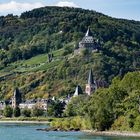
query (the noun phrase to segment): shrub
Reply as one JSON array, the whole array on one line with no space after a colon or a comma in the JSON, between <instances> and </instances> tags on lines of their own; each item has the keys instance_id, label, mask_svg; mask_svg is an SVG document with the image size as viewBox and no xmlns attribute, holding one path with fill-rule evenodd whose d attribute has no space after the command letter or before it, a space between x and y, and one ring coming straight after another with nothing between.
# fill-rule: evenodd
<instances>
[{"instance_id":1,"label":"shrub","mask_svg":"<svg viewBox=\"0 0 140 140\"><path fill-rule=\"evenodd\" d=\"M41 116L43 116L44 113L42 109L36 107L34 108L33 108L31 112L32 116L36 117Z\"/></svg>"},{"instance_id":2,"label":"shrub","mask_svg":"<svg viewBox=\"0 0 140 140\"><path fill-rule=\"evenodd\" d=\"M21 113L24 117L30 117L31 115L31 110L27 108L24 108Z\"/></svg>"},{"instance_id":3,"label":"shrub","mask_svg":"<svg viewBox=\"0 0 140 140\"><path fill-rule=\"evenodd\" d=\"M5 117L12 117L13 111L13 110L10 106L6 106L4 109L3 114Z\"/></svg>"},{"instance_id":4,"label":"shrub","mask_svg":"<svg viewBox=\"0 0 140 140\"><path fill-rule=\"evenodd\" d=\"M14 117L19 117L21 114L20 109L21 108L17 107L13 110Z\"/></svg>"}]
</instances>

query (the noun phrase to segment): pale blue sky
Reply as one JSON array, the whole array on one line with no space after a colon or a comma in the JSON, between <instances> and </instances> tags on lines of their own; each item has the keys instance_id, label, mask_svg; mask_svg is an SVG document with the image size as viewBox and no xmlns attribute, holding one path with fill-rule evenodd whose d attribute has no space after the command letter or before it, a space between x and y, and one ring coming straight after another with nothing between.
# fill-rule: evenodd
<instances>
[{"instance_id":1,"label":"pale blue sky","mask_svg":"<svg viewBox=\"0 0 140 140\"><path fill-rule=\"evenodd\" d=\"M113 17L130 19L139 20L140 22L140 0L0 0L0 15L5 15L9 13L19 14L24 11L39 7L51 5L57 6L57 5L61 6L65 5L76 6L86 9L91 9L105 14Z\"/></svg>"}]
</instances>

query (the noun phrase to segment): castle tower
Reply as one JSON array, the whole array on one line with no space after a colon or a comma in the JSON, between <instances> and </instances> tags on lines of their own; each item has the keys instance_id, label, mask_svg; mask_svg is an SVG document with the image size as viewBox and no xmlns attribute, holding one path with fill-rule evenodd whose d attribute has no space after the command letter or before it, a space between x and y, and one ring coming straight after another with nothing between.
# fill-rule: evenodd
<instances>
[{"instance_id":1,"label":"castle tower","mask_svg":"<svg viewBox=\"0 0 140 140\"><path fill-rule=\"evenodd\" d=\"M86 85L86 89L85 90L86 94L90 96L91 94L92 93L96 91L97 87L95 80L94 81L92 70L90 70L88 79L88 83Z\"/></svg>"},{"instance_id":2,"label":"castle tower","mask_svg":"<svg viewBox=\"0 0 140 140\"><path fill-rule=\"evenodd\" d=\"M100 47L99 41L98 41L94 38L90 29L91 28L88 28L86 33L85 34L85 35L79 43L79 45L77 49L75 49L74 53L77 54L81 54L82 51L86 49L92 52L93 52L93 53L98 51Z\"/></svg>"},{"instance_id":3,"label":"castle tower","mask_svg":"<svg viewBox=\"0 0 140 140\"><path fill-rule=\"evenodd\" d=\"M21 96L20 92L18 88L17 87L14 91L14 93L12 99L12 107L15 108L18 106L19 106L19 105L21 102Z\"/></svg>"}]
</instances>

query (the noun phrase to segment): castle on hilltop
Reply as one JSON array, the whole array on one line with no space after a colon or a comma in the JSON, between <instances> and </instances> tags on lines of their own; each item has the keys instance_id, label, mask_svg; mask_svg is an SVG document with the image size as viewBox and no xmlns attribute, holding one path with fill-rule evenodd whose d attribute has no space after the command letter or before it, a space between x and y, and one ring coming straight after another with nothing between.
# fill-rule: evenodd
<instances>
[{"instance_id":1,"label":"castle on hilltop","mask_svg":"<svg viewBox=\"0 0 140 140\"><path fill-rule=\"evenodd\" d=\"M92 52L97 52L100 46L99 42L98 41L97 39L96 41L92 35L91 30L90 32L90 28L89 27L85 35L81 41L79 43L78 50L77 48L74 52L74 54L79 54L83 51L82 50L86 49Z\"/></svg>"}]
</instances>

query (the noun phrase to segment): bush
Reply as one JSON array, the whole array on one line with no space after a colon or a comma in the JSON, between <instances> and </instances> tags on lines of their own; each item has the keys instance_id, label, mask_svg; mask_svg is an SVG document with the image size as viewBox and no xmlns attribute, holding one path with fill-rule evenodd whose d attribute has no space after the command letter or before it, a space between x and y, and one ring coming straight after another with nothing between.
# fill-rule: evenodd
<instances>
[{"instance_id":1,"label":"bush","mask_svg":"<svg viewBox=\"0 0 140 140\"><path fill-rule=\"evenodd\" d=\"M140 116L138 116L135 121L134 126L134 130L136 131L140 131Z\"/></svg>"},{"instance_id":2,"label":"bush","mask_svg":"<svg viewBox=\"0 0 140 140\"><path fill-rule=\"evenodd\" d=\"M75 117L69 118L56 119L52 121L51 126L54 128L58 128L64 130L70 130L75 129L79 130L77 129L82 130L86 130L91 129L91 125L90 124L89 119L86 118L86 119L79 116Z\"/></svg>"},{"instance_id":3,"label":"bush","mask_svg":"<svg viewBox=\"0 0 140 140\"><path fill-rule=\"evenodd\" d=\"M6 117L12 117L13 113L13 109L9 106L7 106L4 108L3 115Z\"/></svg>"},{"instance_id":4,"label":"bush","mask_svg":"<svg viewBox=\"0 0 140 140\"><path fill-rule=\"evenodd\" d=\"M21 115L20 108L18 107L16 107L13 112L14 116L15 117L19 117Z\"/></svg>"},{"instance_id":5,"label":"bush","mask_svg":"<svg viewBox=\"0 0 140 140\"><path fill-rule=\"evenodd\" d=\"M43 110L36 107L34 108L33 108L31 112L32 116L36 117L41 116L43 116L44 112Z\"/></svg>"},{"instance_id":6,"label":"bush","mask_svg":"<svg viewBox=\"0 0 140 140\"><path fill-rule=\"evenodd\" d=\"M31 117L31 110L27 108L26 108L22 110L21 114L25 117Z\"/></svg>"}]
</instances>

